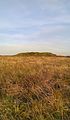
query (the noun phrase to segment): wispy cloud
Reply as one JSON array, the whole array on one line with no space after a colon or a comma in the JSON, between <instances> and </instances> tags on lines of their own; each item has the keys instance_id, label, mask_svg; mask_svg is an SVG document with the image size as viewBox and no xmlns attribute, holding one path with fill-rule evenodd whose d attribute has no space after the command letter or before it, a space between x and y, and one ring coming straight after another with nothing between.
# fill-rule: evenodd
<instances>
[{"instance_id":1,"label":"wispy cloud","mask_svg":"<svg viewBox=\"0 0 70 120\"><path fill-rule=\"evenodd\" d=\"M1 52L5 54L9 50L10 52L8 53L14 53L17 51L29 50L45 51L49 50L56 51L59 53L65 51L65 54L69 54L70 50L70 45L69 47L70 41L70 0L60 0L62 1L56 0L5 0L7 1L4 0L0 1L0 39L0 46ZM11 46L13 46L12 47L8 47ZM5 52L2 51L6 50L5 51ZM4 46L6 47L3 47ZM13 47L14 46L14 49Z\"/></svg>"}]
</instances>

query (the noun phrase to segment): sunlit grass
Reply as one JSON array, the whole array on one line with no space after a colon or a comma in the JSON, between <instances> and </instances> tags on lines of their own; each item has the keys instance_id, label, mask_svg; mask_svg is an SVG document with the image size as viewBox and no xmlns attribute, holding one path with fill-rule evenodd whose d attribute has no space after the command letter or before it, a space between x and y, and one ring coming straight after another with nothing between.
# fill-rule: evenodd
<instances>
[{"instance_id":1,"label":"sunlit grass","mask_svg":"<svg viewBox=\"0 0 70 120\"><path fill-rule=\"evenodd\" d=\"M32 56L14 56L12 57L0 57L0 120L69 120L70 118L70 58L62 57L54 57L38 56L40 57Z\"/></svg>"}]
</instances>

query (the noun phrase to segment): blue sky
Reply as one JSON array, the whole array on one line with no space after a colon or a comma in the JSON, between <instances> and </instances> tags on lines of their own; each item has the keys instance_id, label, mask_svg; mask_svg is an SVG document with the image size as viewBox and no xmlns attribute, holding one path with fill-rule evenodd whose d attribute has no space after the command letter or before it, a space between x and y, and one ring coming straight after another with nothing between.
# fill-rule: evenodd
<instances>
[{"instance_id":1,"label":"blue sky","mask_svg":"<svg viewBox=\"0 0 70 120\"><path fill-rule=\"evenodd\" d=\"M19 52L39 51L43 52L46 51L52 52L54 53L66 55L70 55L70 0L0 0L0 54L15 54Z\"/></svg>"}]
</instances>

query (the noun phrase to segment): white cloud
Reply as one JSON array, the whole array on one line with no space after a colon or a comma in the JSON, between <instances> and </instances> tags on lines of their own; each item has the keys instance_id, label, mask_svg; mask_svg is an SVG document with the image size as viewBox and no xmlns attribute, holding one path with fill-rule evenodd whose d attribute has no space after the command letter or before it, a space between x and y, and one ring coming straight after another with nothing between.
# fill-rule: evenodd
<instances>
[{"instance_id":1,"label":"white cloud","mask_svg":"<svg viewBox=\"0 0 70 120\"><path fill-rule=\"evenodd\" d=\"M0 40L0 45L1 43L0 49L2 53L14 53L22 50L33 50L46 51L51 49L53 51L57 50L55 51L63 51L64 48L69 54L70 47L69 46L70 36L69 31L70 33L70 7L69 9L70 1L68 0L60 0L62 1L56 0L6 0L8 1L3 0L1 1L0 2Z\"/></svg>"}]
</instances>

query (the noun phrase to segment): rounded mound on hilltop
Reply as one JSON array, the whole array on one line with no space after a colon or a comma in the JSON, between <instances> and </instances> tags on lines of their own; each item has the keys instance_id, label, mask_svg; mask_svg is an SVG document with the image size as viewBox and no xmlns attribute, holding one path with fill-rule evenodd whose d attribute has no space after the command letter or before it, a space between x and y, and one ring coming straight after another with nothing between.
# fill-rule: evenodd
<instances>
[{"instance_id":1,"label":"rounded mound on hilltop","mask_svg":"<svg viewBox=\"0 0 70 120\"><path fill-rule=\"evenodd\" d=\"M37 52L27 52L25 53L18 53L17 56L56 56L58 55L48 52L41 52L43 53Z\"/></svg>"}]
</instances>

